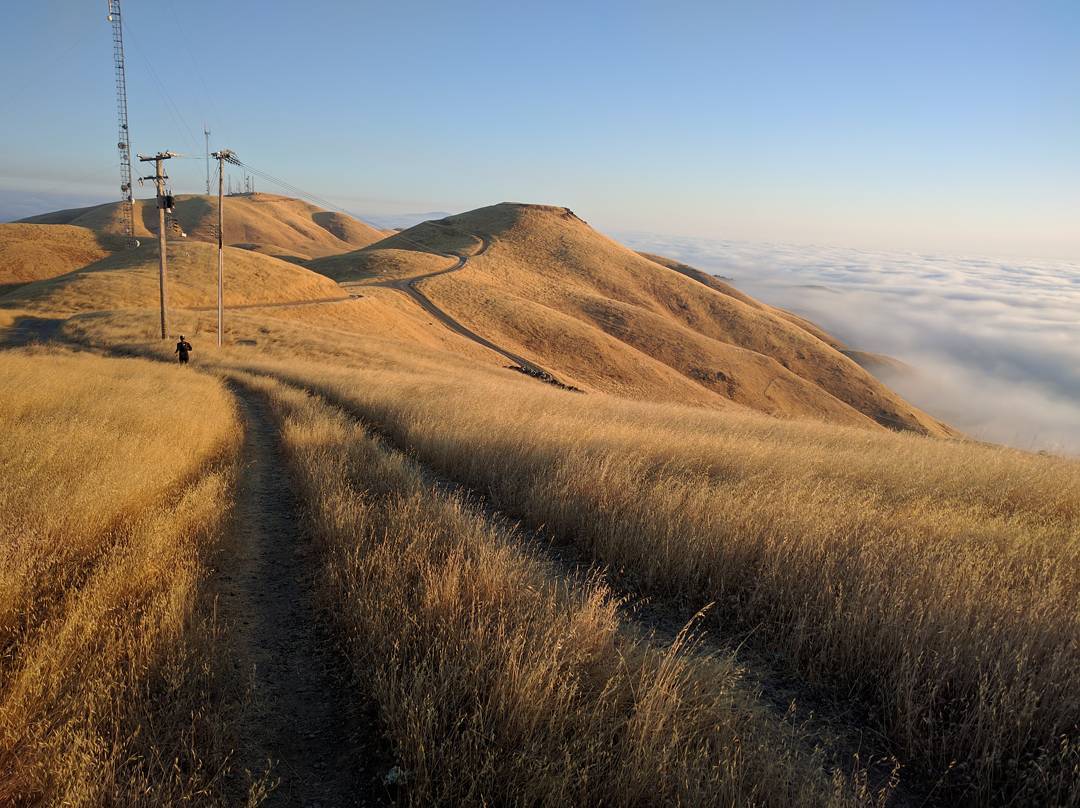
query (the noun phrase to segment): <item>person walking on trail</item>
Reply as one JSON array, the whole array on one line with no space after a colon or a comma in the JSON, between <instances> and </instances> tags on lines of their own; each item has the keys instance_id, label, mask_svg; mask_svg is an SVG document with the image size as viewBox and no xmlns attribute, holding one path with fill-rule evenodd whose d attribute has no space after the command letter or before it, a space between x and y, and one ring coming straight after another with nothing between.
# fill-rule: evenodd
<instances>
[{"instance_id":1,"label":"person walking on trail","mask_svg":"<svg viewBox=\"0 0 1080 808\"><path fill-rule=\"evenodd\" d=\"M185 336L181 335L175 349L180 364L187 364L189 359L189 354L193 349L190 343L186 341Z\"/></svg>"}]
</instances>

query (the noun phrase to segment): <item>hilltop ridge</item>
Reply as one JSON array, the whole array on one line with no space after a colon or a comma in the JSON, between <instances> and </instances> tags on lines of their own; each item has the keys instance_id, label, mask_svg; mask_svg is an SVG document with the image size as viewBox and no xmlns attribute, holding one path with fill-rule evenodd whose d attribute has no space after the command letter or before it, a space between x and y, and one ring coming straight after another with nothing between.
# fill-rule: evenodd
<instances>
[{"instance_id":1,"label":"hilltop ridge","mask_svg":"<svg viewBox=\"0 0 1080 808\"><path fill-rule=\"evenodd\" d=\"M301 200L273 194L253 193L224 197L225 243L291 260L305 260L360 248L383 238L387 233L343 213L327 211ZM213 196L182 194L176 196L175 208L169 219L174 224L170 235L194 240L217 243L217 199ZM21 219L22 224L60 224L82 226L100 234L117 235L124 233L121 202L59 211ZM136 199L136 237L144 239L157 235L158 217L154 199Z\"/></svg>"},{"instance_id":2,"label":"hilltop ridge","mask_svg":"<svg viewBox=\"0 0 1080 808\"><path fill-rule=\"evenodd\" d=\"M509 366L572 388L642 400L722 408L744 408L786 418L807 418L845 425L897 429L938 436L956 435L949 427L906 402L858 363L894 371L887 358L854 351L809 321L755 299L722 280L663 256L640 254L598 232L567 207L507 202L429 221L389 235L350 218L283 197L254 195L226 198L226 240L234 243L227 260L226 307L302 303L304 309L261 312L263 323L245 342L259 345L288 330L290 351L308 352L315 345L351 345L362 339L397 340L495 367ZM156 239L132 251L86 253L89 263L52 279L42 278L4 296L4 308L69 316L141 308L149 312L156 304ZM172 305L193 310L213 304L215 261L211 245L216 214L207 197L181 196L172 219L187 237L170 237ZM106 243L121 226L118 203L46 214L12 227L26 229L45 243L75 236L83 243ZM153 209L140 202L140 237L149 238Z\"/></svg>"},{"instance_id":3,"label":"hilltop ridge","mask_svg":"<svg viewBox=\"0 0 1080 808\"><path fill-rule=\"evenodd\" d=\"M576 387L640 398L719 406L726 402L786 417L808 417L855 425L872 424L936 435L955 434L947 426L911 406L841 351L846 348L819 328L797 316L762 303L692 267L657 256L642 256L596 231L568 208L547 205L503 203L417 225L357 251L308 262L310 268L352 285L389 285L413 278L426 296L470 329L543 366ZM438 261L458 254L469 258L457 271L432 272Z\"/></svg>"}]
</instances>

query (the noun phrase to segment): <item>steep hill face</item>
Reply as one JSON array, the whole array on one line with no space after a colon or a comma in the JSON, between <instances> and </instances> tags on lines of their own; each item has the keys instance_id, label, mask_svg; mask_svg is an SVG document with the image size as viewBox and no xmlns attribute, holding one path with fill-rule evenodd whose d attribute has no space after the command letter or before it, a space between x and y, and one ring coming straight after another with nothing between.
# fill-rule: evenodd
<instances>
[{"instance_id":1,"label":"steep hill face","mask_svg":"<svg viewBox=\"0 0 1080 808\"><path fill-rule=\"evenodd\" d=\"M880 354L856 350L851 348L813 323L793 313L759 302L741 292L721 279L686 264L663 256L642 252L642 256L693 279L713 289L743 302L762 311L767 311L796 325L845 355L875 375L889 377L910 374L915 370L908 365L894 358Z\"/></svg>"},{"instance_id":2,"label":"steep hill face","mask_svg":"<svg viewBox=\"0 0 1080 808\"><path fill-rule=\"evenodd\" d=\"M101 259L122 246L120 240L103 235L87 228L71 226L50 226L35 224L13 223L0 225L0 294L27 283L68 273Z\"/></svg>"},{"instance_id":3,"label":"steep hill face","mask_svg":"<svg viewBox=\"0 0 1080 808\"><path fill-rule=\"evenodd\" d=\"M842 352L840 344L808 322L768 306L693 268L638 254L600 234L565 208L505 203L422 224L356 252L309 263L339 280L371 284L400 284L402 278L430 276L415 283L430 300L473 331L536 362L578 387L652 399L700 403L725 401L781 416L812 417L839 423L873 425L939 435L950 434L952 430L904 401ZM447 255L472 255L459 270L431 275L433 265L447 266Z\"/></svg>"},{"instance_id":4,"label":"steep hill face","mask_svg":"<svg viewBox=\"0 0 1080 808\"><path fill-rule=\"evenodd\" d=\"M224 243L279 257L302 260L348 252L381 240L386 233L344 214L323 210L300 200L270 194L256 193L224 198ZM169 237L179 237L182 231L187 239L216 243L217 199L203 195L179 195L171 219L174 224ZM55 212L25 219L23 223L76 225L104 234L118 235L124 231L121 203L110 204ZM158 215L154 200L136 200L136 236L144 240L157 235Z\"/></svg>"}]
</instances>

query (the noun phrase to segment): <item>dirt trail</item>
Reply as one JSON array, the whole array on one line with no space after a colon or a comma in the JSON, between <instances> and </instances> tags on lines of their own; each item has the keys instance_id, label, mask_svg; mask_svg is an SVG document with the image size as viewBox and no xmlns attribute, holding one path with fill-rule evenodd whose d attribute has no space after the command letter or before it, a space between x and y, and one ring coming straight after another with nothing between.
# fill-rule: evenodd
<instances>
[{"instance_id":1,"label":"dirt trail","mask_svg":"<svg viewBox=\"0 0 1080 808\"><path fill-rule=\"evenodd\" d=\"M472 258L484 255L491 246L491 241L486 235L468 234L480 241L481 247L473 254L435 253L455 260L455 263L442 269L410 278L389 281L381 285L403 292L446 327L504 357L513 363L526 374L560 387L568 387L548 371L534 362L512 352L481 336L458 321L438 306L420 290L418 284L428 279L458 271L464 268Z\"/></svg>"},{"instance_id":2,"label":"dirt trail","mask_svg":"<svg viewBox=\"0 0 1080 808\"><path fill-rule=\"evenodd\" d=\"M272 308L297 308L302 307L347 302L356 299L361 295L349 293L345 296L330 297L306 300L228 305L224 307L226 312ZM183 310L202 312L212 312L217 310L216 305L210 306L189 307Z\"/></svg>"},{"instance_id":3,"label":"dirt trail","mask_svg":"<svg viewBox=\"0 0 1080 808\"><path fill-rule=\"evenodd\" d=\"M24 347L38 343L42 344L56 341L60 338L63 325L67 322L65 318L50 318L25 315L17 317L14 323L6 329L0 329L0 348L13 348Z\"/></svg>"},{"instance_id":4,"label":"dirt trail","mask_svg":"<svg viewBox=\"0 0 1080 808\"><path fill-rule=\"evenodd\" d=\"M572 541L556 542L542 526L538 526L510 502L493 502L491 494L447 475L426 462L414 449L347 399L316 386L308 386L284 376L278 380L308 391L356 419L389 450L404 454L434 489L459 496L480 510L489 523L505 535L516 537L534 557L551 565L555 575L571 580L601 580L625 604L621 614L628 630L670 645L688 624L695 623L698 654L721 656L735 654L743 667L746 685L760 694L761 705L772 712L778 721L789 721L792 702L799 706L795 718L808 739L821 748L826 763L850 776L856 772L856 761L874 794L886 786L893 774L887 741L876 731L874 717L845 697L808 686L800 677L786 670L782 650L754 646L749 636L718 638L708 624L696 620L701 603L693 603L649 589L628 572L607 565ZM900 782L888 799L889 808L939 808L945 803L934 795L938 788L925 773L905 768Z\"/></svg>"},{"instance_id":5,"label":"dirt trail","mask_svg":"<svg viewBox=\"0 0 1080 808\"><path fill-rule=\"evenodd\" d=\"M233 629L239 654L238 667L253 674L253 694L240 728L240 764L257 778L270 766L271 778L280 783L264 804L270 806L362 806L387 804L378 785L384 762L374 725L361 739L349 737L349 727L362 726L362 717L353 716L345 696L347 685L315 601L313 548L300 525L299 503L291 488L276 429L264 399L240 385L232 384L245 424L244 465L236 500L235 541L224 557L217 581L223 614Z\"/></svg>"}]
</instances>

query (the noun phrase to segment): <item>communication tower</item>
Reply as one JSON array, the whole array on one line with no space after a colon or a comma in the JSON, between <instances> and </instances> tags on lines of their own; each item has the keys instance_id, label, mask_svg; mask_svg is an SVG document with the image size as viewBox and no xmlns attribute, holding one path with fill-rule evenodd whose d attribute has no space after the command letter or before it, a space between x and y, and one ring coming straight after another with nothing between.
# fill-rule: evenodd
<instances>
[{"instance_id":1,"label":"communication tower","mask_svg":"<svg viewBox=\"0 0 1080 808\"><path fill-rule=\"evenodd\" d=\"M135 236L135 211L133 199L131 149L128 115L124 51L120 0L107 0L108 8L107 20L112 24L115 79L119 133L117 147L120 153L121 179L121 190L125 208L123 218L125 230L129 246L139 246Z\"/></svg>"}]
</instances>

